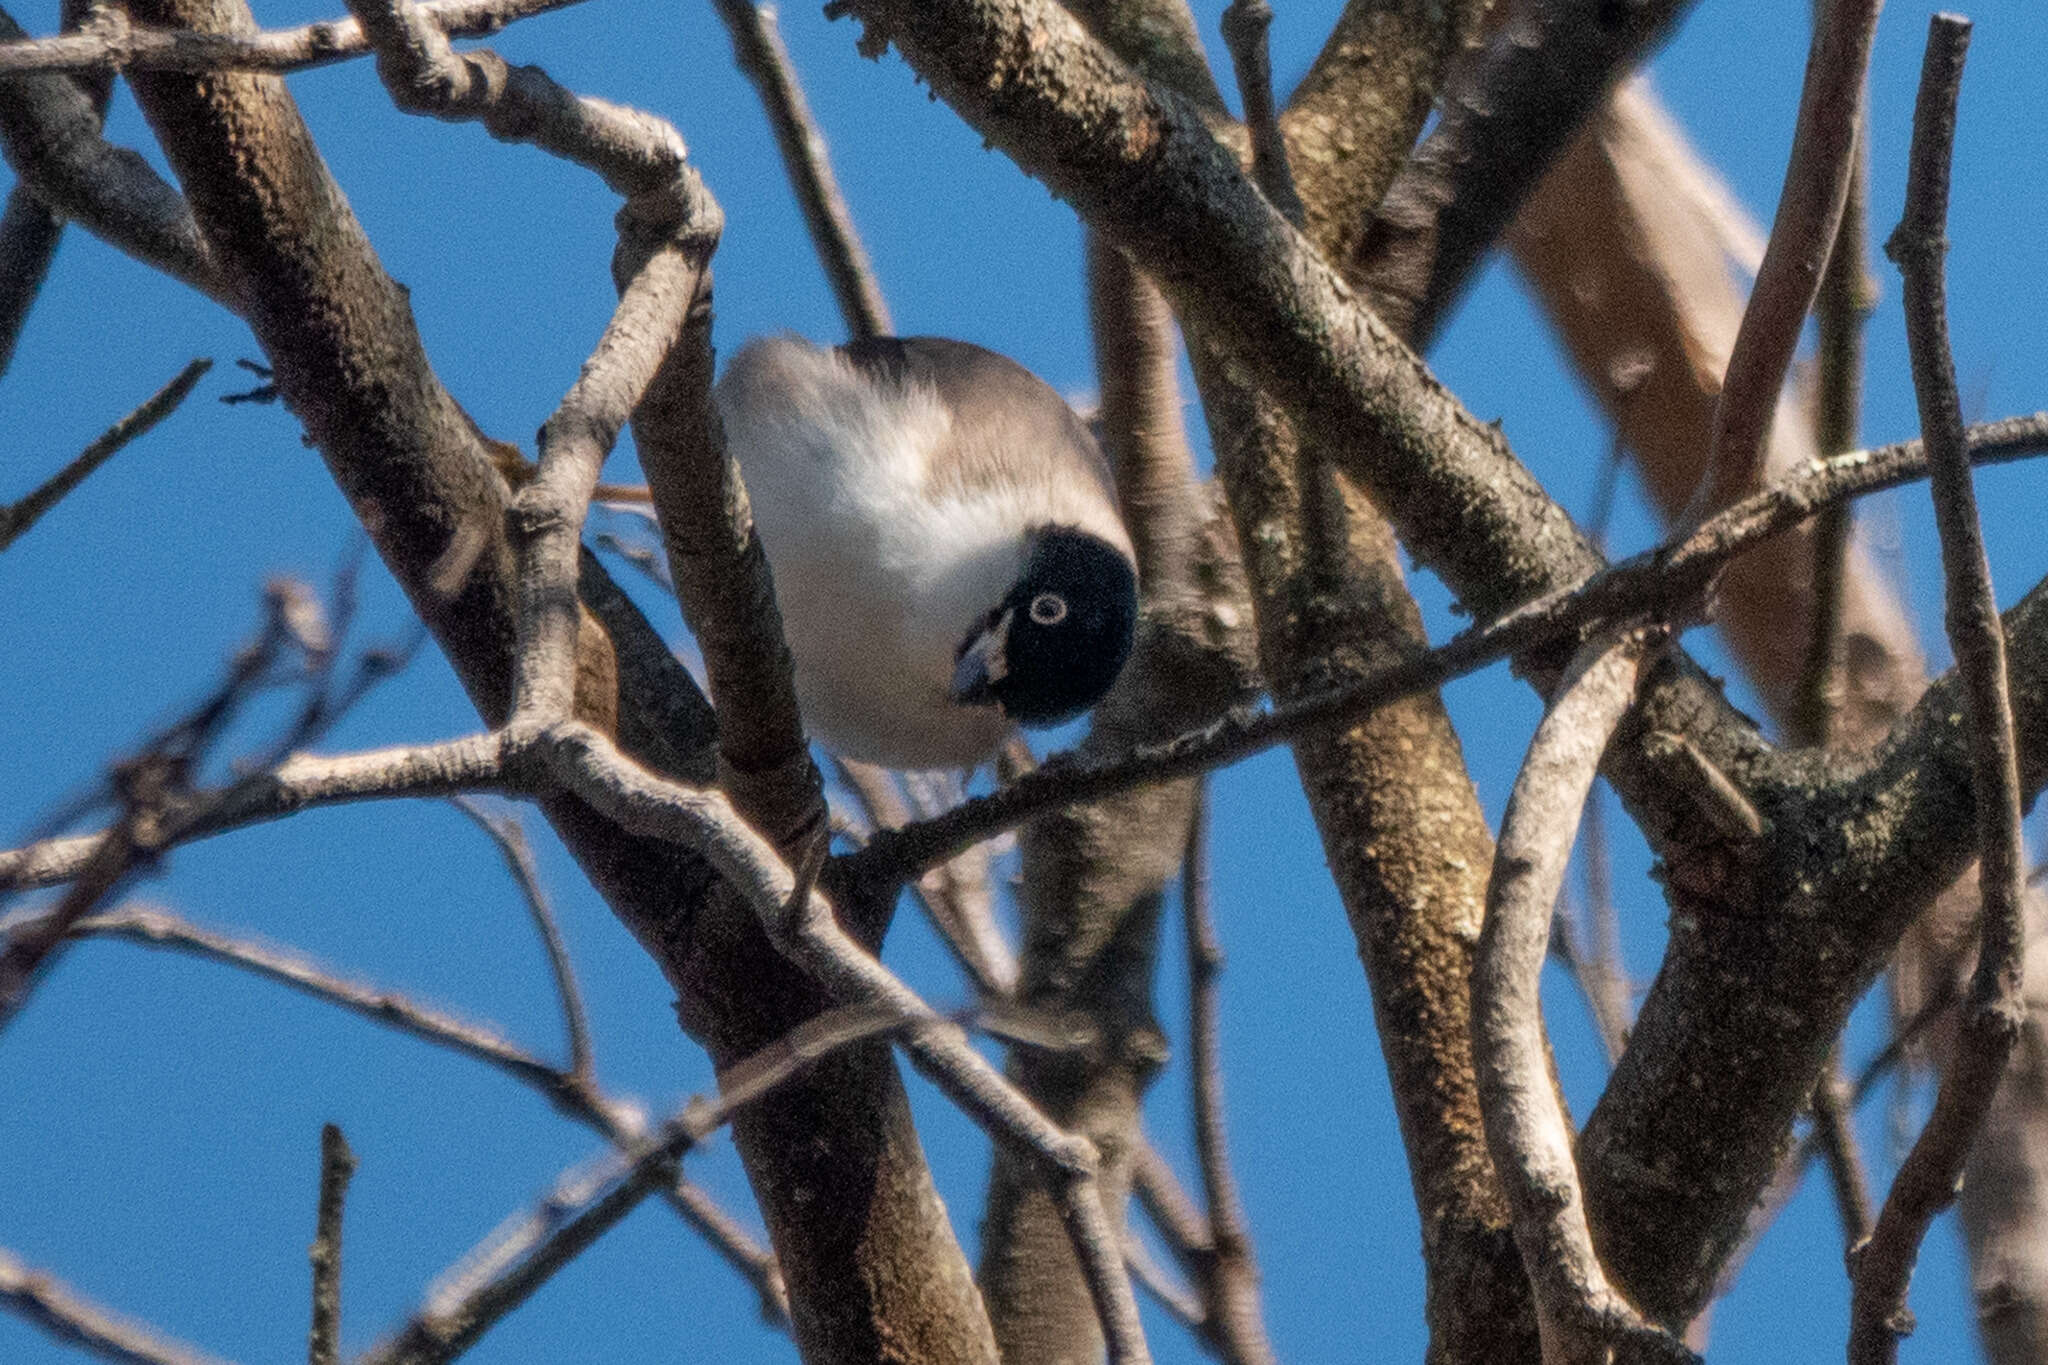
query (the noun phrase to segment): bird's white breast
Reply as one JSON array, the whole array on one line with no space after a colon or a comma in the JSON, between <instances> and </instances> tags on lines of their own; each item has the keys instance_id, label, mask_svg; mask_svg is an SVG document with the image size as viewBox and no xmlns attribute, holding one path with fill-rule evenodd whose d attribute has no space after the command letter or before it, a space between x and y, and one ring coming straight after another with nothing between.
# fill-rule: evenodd
<instances>
[{"instance_id":1,"label":"bird's white breast","mask_svg":"<svg viewBox=\"0 0 2048 1365\"><path fill-rule=\"evenodd\" d=\"M929 460L951 434L951 414L936 395L922 388L873 385L836 354L787 337L752 342L737 355L716 390L729 448L740 461L756 523L773 570L806 722L814 737L842 755L902 768L968 766L990 753L1011 727L996 708L958 706L948 695L957 650L1023 571L1023 529L1057 519L1060 511L1035 487L959 488L935 496Z\"/></svg>"}]
</instances>

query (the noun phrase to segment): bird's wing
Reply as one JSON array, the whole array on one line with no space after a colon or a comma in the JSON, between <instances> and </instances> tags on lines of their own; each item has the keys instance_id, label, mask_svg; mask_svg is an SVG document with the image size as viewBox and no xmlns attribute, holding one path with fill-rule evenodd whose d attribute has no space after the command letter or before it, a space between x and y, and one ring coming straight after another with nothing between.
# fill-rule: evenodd
<instances>
[{"instance_id":1,"label":"bird's wing","mask_svg":"<svg viewBox=\"0 0 2048 1365\"><path fill-rule=\"evenodd\" d=\"M950 437L929 450L925 472L926 493L935 501L978 498L993 493L1011 494L1033 505L1035 518L1089 530L1120 546L1127 545L1108 468L1088 430L1064 400L1044 382L1008 358L969 343L924 336L862 339L840 349L849 363L876 384L907 390L921 386L936 394L952 415Z\"/></svg>"}]
</instances>

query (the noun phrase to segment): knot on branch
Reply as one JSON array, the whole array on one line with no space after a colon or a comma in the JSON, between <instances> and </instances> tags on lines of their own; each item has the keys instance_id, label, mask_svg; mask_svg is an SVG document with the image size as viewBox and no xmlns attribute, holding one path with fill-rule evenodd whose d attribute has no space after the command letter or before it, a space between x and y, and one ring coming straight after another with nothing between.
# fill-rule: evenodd
<instances>
[{"instance_id":1,"label":"knot on branch","mask_svg":"<svg viewBox=\"0 0 2048 1365\"><path fill-rule=\"evenodd\" d=\"M674 249L695 260L709 260L721 240L724 224L723 209L695 169L679 160L665 174L637 188L622 187L625 198L613 221L619 239L613 258L613 282L621 287L660 249Z\"/></svg>"}]
</instances>

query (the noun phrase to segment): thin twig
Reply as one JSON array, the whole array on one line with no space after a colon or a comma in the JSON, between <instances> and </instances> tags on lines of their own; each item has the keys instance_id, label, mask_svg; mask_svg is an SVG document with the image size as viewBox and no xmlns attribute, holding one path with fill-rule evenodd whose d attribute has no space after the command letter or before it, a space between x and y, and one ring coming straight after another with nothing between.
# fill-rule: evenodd
<instances>
[{"instance_id":1,"label":"thin twig","mask_svg":"<svg viewBox=\"0 0 2048 1365\"><path fill-rule=\"evenodd\" d=\"M1199 1339L1204 1339L1208 1321L1206 1310L1194 1292L1174 1280L1140 1238L1127 1231L1124 1242L1124 1254L1136 1285L1148 1293L1170 1314Z\"/></svg>"},{"instance_id":2,"label":"thin twig","mask_svg":"<svg viewBox=\"0 0 2048 1365\"><path fill-rule=\"evenodd\" d=\"M1372 670L1340 688L1270 712L1242 708L1171 740L1084 763L1070 754L1054 755L1004 788L902 829L880 831L864 848L842 858L860 875L882 878L912 874L1068 801L1092 800L1156 780L1206 771L1286 741L1299 731L1360 714L1554 638L1587 622L1664 606L1693 592L1728 560L1837 501L1907 484L1926 474L1922 443L1907 441L1818 462L1726 510L1684 538L1614 565L1571 589L1550 593L1465 632L1415 660ZM491 791L515 794L527 789L539 751L528 744L507 750L503 733L486 733L436 743L325 757L295 754L276 769L232 788L233 800L215 801L219 791L193 797L198 814L179 821L174 842L192 841L317 807L359 801ZM80 875L103 832L43 839L0 853L0 893L58 884ZM2048 413L1971 426L1964 434L1974 465L1996 465L2048 451Z\"/></svg>"},{"instance_id":3,"label":"thin twig","mask_svg":"<svg viewBox=\"0 0 2048 1365\"><path fill-rule=\"evenodd\" d=\"M995 920L987 847L978 845L947 861L923 870L912 884L914 897L958 964L984 999L1008 1001L1016 989L1018 969L1015 953ZM898 775L870 764L834 757L834 767L841 781L855 794L867 816L869 837L875 828L903 826L915 818L928 818L938 812L910 805Z\"/></svg>"},{"instance_id":4,"label":"thin twig","mask_svg":"<svg viewBox=\"0 0 2048 1365\"><path fill-rule=\"evenodd\" d=\"M1210 914L1207 857L1208 804L1205 786L1198 785L1182 865L1183 917L1190 986L1190 1065L1195 1141L1209 1217L1211 1257L1201 1284L1205 1307L1203 1334L1232 1365L1269 1365L1275 1358L1265 1333L1258 1289L1259 1275L1252 1254L1247 1222L1229 1159L1224 1112L1217 980L1224 964Z\"/></svg>"},{"instance_id":5,"label":"thin twig","mask_svg":"<svg viewBox=\"0 0 2048 1365\"><path fill-rule=\"evenodd\" d=\"M1634 700L1638 678L1663 631L1626 627L1602 632L1581 648L1558 687L1516 780L1503 821L1472 978L1475 1061L1487 1141L1513 1216L1514 1233L1534 1294L1546 1363L1607 1360L1610 1349L1629 1341L1653 1358L1684 1360L1691 1357L1676 1340L1644 1320L1610 1284L1592 1244L1566 1116L1554 1083L1542 1025L1539 984L1555 904L1585 799L1607 742Z\"/></svg>"},{"instance_id":6,"label":"thin twig","mask_svg":"<svg viewBox=\"0 0 2048 1365\"><path fill-rule=\"evenodd\" d=\"M581 1122L621 1148L639 1138L642 1124L633 1105L600 1092L593 1080L558 1069L485 1026L469 1023L387 988L353 982L292 951L206 929L159 908L132 904L80 920L70 931L73 938L104 937L176 951L245 970L495 1068L538 1092L566 1116ZM764 1320L776 1325L788 1324L787 1298L774 1257L684 1175L665 1192L669 1202L761 1294ZM11 928L19 920L3 920L0 929Z\"/></svg>"},{"instance_id":7,"label":"thin twig","mask_svg":"<svg viewBox=\"0 0 2048 1365\"><path fill-rule=\"evenodd\" d=\"M649 1137L563 1174L539 1206L511 1216L444 1274L403 1330L361 1358L357 1365L440 1365L457 1357L656 1190L676 1179L677 1163L740 1110L840 1048L904 1026L902 1016L868 1007L845 1007L823 1013L723 1074L718 1100L694 1099Z\"/></svg>"},{"instance_id":8,"label":"thin twig","mask_svg":"<svg viewBox=\"0 0 2048 1365\"><path fill-rule=\"evenodd\" d=\"M0 1305L28 1321L59 1342L126 1365L223 1365L219 1359L165 1336L156 1329L127 1320L86 1299L47 1274L31 1269L7 1250L0 1247Z\"/></svg>"},{"instance_id":9,"label":"thin twig","mask_svg":"<svg viewBox=\"0 0 2048 1365\"><path fill-rule=\"evenodd\" d=\"M133 26L119 6L96 10L93 21L74 34L0 43L0 78L25 73L165 70L195 72L242 70L281 73L327 65L365 55L372 46L355 18L327 20L290 29L233 35ZM490 36L519 20L577 4L581 0L427 0L419 8L440 31L452 38Z\"/></svg>"},{"instance_id":10,"label":"thin twig","mask_svg":"<svg viewBox=\"0 0 2048 1365\"><path fill-rule=\"evenodd\" d=\"M1868 1176L1854 1128L1854 1115L1838 1048L1817 1080L1811 1102L1812 1121L1811 1146L1823 1156L1842 1229L1844 1250L1854 1250L1870 1233L1874 1216Z\"/></svg>"},{"instance_id":11,"label":"thin twig","mask_svg":"<svg viewBox=\"0 0 2048 1365\"><path fill-rule=\"evenodd\" d=\"M450 802L485 832L499 851L515 881L544 947L562 1010L570 1060L569 1074L588 1080L593 1076L593 1060L588 1021L578 982L547 892L542 884L529 842L516 818L487 811L468 796L456 796Z\"/></svg>"},{"instance_id":12,"label":"thin twig","mask_svg":"<svg viewBox=\"0 0 2048 1365\"><path fill-rule=\"evenodd\" d=\"M1865 92L1840 221L1815 303L1818 336L1814 412L1816 453L1826 458L1852 449L1859 433L1863 381L1863 327L1874 306L1875 288L1867 261L1868 131ZM1841 640L1848 556L1853 522L1848 506L1838 505L1824 511L1814 524L1809 643L1793 705L1792 728L1798 743L1828 745L1845 686ZM1815 0L1815 22L1824 20L1824 0Z\"/></svg>"},{"instance_id":13,"label":"thin twig","mask_svg":"<svg viewBox=\"0 0 2048 1365\"><path fill-rule=\"evenodd\" d=\"M1270 203L1297 229L1305 224L1306 210L1293 181L1286 147L1275 113L1267 35L1275 14L1267 0L1232 0L1221 17L1221 28L1233 64L1252 149L1253 176Z\"/></svg>"},{"instance_id":14,"label":"thin twig","mask_svg":"<svg viewBox=\"0 0 2048 1365\"><path fill-rule=\"evenodd\" d=\"M1618 1061L1633 1023L1632 992L1620 946L1617 906L1614 901L1604 801L1596 784L1585 805L1579 842L1588 944L1584 954L1575 956L1573 969L1588 1000L1602 1044L1611 1064Z\"/></svg>"},{"instance_id":15,"label":"thin twig","mask_svg":"<svg viewBox=\"0 0 2048 1365\"><path fill-rule=\"evenodd\" d=\"M1790 362L1835 242L1854 163L1864 85L1881 0L1826 0L1823 14L1816 18L1793 142L1772 231L1732 353L1717 408L1708 466L1685 522L1697 522L1760 484L1767 438Z\"/></svg>"},{"instance_id":16,"label":"thin twig","mask_svg":"<svg viewBox=\"0 0 2048 1365\"><path fill-rule=\"evenodd\" d=\"M62 951L69 928L88 915L123 882L138 862L161 848L155 833L164 826L164 797L173 780L169 763L155 754L125 765L116 776L122 799L122 814L103 834L95 836L92 854L52 911L34 920L15 924L0 942L0 1029L4 1029L20 1011L42 974Z\"/></svg>"},{"instance_id":17,"label":"thin twig","mask_svg":"<svg viewBox=\"0 0 2048 1365\"><path fill-rule=\"evenodd\" d=\"M1034 1155L1057 1205L1103 1327L1110 1360L1118 1365L1149 1360L1127 1271L1100 1192L1098 1152L1089 1140L1061 1131L969 1043L957 1024L934 1011L854 939L820 893L800 897L798 875L766 839L740 818L728 795L665 781L627 761L607 737L582 722L560 722L522 741L522 748L560 784L629 832L694 847L739 891L772 941L835 999L911 1018L899 1034L899 1044L914 1065L983 1130Z\"/></svg>"},{"instance_id":18,"label":"thin twig","mask_svg":"<svg viewBox=\"0 0 2048 1365\"><path fill-rule=\"evenodd\" d=\"M109 428L48 480L16 503L0 505L0 551L3 551L52 507L115 454L174 412L211 366L211 359L199 358L189 363L174 379ZM5 357L0 354L0 369L4 369Z\"/></svg>"},{"instance_id":19,"label":"thin twig","mask_svg":"<svg viewBox=\"0 0 2048 1365\"><path fill-rule=\"evenodd\" d=\"M738 67L753 85L767 113L790 182L801 209L815 249L839 305L849 336L859 338L890 334L893 329L886 303L831 167L828 151L779 34L773 7L748 0L715 0L716 7L730 34Z\"/></svg>"},{"instance_id":20,"label":"thin twig","mask_svg":"<svg viewBox=\"0 0 2048 1365\"><path fill-rule=\"evenodd\" d=\"M1942 548L1948 632L1964 683L1980 861L1982 910L1978 960L1932 1115L1898 1172L1873 1233L1856 1258L1849 1358L1856 1365L1892 1361L1912 1321L1904 1299L1920 1243L1932 1219L1953 1201L1966 1157L1994 1097L2026 1019L2023 988L2025 855L2021 829L2022 807L2004 644L1977 513L1948 338L1943 264L1951 161L1961 80L1971 25L1958 15L1932 15L1916 105L1905 211L1886 248L1902 270L1909 342Z\"/></svg>"},{"instance_id":21,"label":"thin twig","mask_svg":"<svg viewBox=\"0 0 2048 1365\"><path fill-rule=\"evenodd\" d=\"M312 1270L312 1320L309 1332L308 1365L334 1365L338 1360L341 1308L341 1280L343 1241L343 1212L347 1187L358 1163L339 1127L331 1123L323 1125L321 1145L322 1158L315 1237L309 1253Z\"/></svg>"},{"instance_id":22,"label":"thin twig","mask_svg":"<svg viewBox=\"0 0 2048 1365\"><path fill-rule=\"evenodd\" d=\"M1240 708L1164 743L1138 746L1126 753L1088 760L1069 753L1050 756L1034 772L993 793L970 799L946 814L902 829L881 831L862 849L843 857L860 876L907 875L1057 806L1232 763L1319 726L1354 718L1595 621L1668 608L1697 594L1729 560L1834 502L1906 483L1926 472L1923 448L1914 440L1811 464L1770 488L1746 498L1675 541L1609 567L1573 587L1549 592L1461 633L1432 651L1364 672L1345 685L1266 710ZM1970 428L1972 459L1987 465L2048 450L2048 413Z\"/></svg>"}]
</instances>

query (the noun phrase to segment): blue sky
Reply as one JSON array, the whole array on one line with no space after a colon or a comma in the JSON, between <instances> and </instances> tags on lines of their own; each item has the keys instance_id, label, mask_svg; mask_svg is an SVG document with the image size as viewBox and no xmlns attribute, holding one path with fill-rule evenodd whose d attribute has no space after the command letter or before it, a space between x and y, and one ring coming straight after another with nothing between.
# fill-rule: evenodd
<instances>
[{"instance_id":1,"label":"blue sky","mask_svg":"<svg viewBox=\"0 0 2048 1365\"><path fill-rule=\"evenodd\" d=\"M230 1359L273 1360L302 1351L319 1124L341 1122L362 1162L349 1205L344 1346L359 1350L400 1320L435 1274L596 1144L500 1075L229 970L124 945L92 943L68 954L0 1044L0 1244L86 1292ZM279 573L323 583L356 543L347 509L284 411L213 401L248 384L229 362L258 354L244 326L190 292L73 231L0 388L1 497L16 497L198 354L217 362L188 407L102 471L0 560L0 838L12 842L210 684L255 622L261 583ZM1214 826L1231 1119L1275 1344L1287 1361L1417 1360L1423 1345L1417 1227L1356 955L1285 755L1265 755L1217 778ZM612 197L592 175L479 131L398 114L360 61L291 79L323 149L388 267L407 287L439 373L488 432L525 442L559 399L609 314ZM553 1056L561 1044L544 962L495 853L458 813L433 803L322 812L184 849L133 892L204 923L294 945L355 975L457 1010ZM858 59L853 30L801 4L782 19L901 331L952 334L1005 350L1076 396L1092 386L1073 216L917 86L899 59ZM720 349L767 329L840 335L756 103L708 6L599 0L504 33L495 46L579 89L672 118L728 217L716 264ZM1951 307L1968 415L1991 417L2048 407L2048 349L2039 322L2048 277L2048 122L2038 99L2048 11L2027 0L1985 0L1966 79L1952 218ZM751 1293L663 1208L646 1206L481 1344L475 1360L785 1360L789 1345L756 1322ZM1804 6L1709 0L1655 64L1657 88L1745 203L1765 221L1779 184L1805 49ZM1484 275L1431 361L1571 509L1587 509L1607 437L1510 272ZM658 1112L713 1085L707 1065L674 1025L665 984L536 821L529 822L591 1005L601 1079ZM1845 1337L1846 1293L1832 1208L1811 1181L1715 1316L1713 1359L1834 1359ZM1926 9L1896 6L1881 25L1872 88L1874 236L1895 222ZM359 707L325 743L337 749L451 736L476 725L445 664L430 655ZM1538 711L1532 695L1496 667L1448 694L1483 802L1497 816ZM2016 467L1982 480L1994 574L2007 603L2048 570L2036 470ZM1970 1342L1958 1248L1945 1223L1922 1257L1906 1361L1956 1360ZM987 1151L969 1125L913 1079L928 1151L962 1237L974 1237ZM1907 490L1870 508L1939 661L1939 585L1924 490ZM1864 430L1878 440L1914 431L1894 273L1882 263ZM1639 978L1654 970L1665 914L1640 845L1625 837L1616 851L1626 947ZM1550 1017L1575 1112L1596 1098L1604 1072L1576 993L1553 980ZM902 914L886 958L938 1004L964 1004L967 991L913 913ZM1272 39L1282 82L1304 69L1337 6L1283 5ZM1176 1064L1155 1085L1150 1130L1187 1170L1185 1072ZM361 637L403 636L403 600L374 567L364 578ZM77 1358L14 1319L0 1316L0 1359L38 1365ZM747 1203L737 1162L719 1141L691 1169L735 1209ZM1639 549L1657 534L1627 486L1614 541ZM1863 1118L1865 1143L1887 1173L1898 1151L1880 1105ZM1147 1320L1162 1361L1198 1358L1182 1332L1155 1312ZM1456 625L1440 584L1415 583L1437 636ZM148 134L124 97L110 124L115 141L146 148ZM335 12L292 0L259 7L269 27ZM1178 1037L1182 974L1169 953L1160 1009ZM1853 1056L1879 1043L1881 1013L1866 1004L1851 1034ZM32 31L55 27L54 0L12 11ZM1196 5L1212 54L1221 0ZM651 620L675 634L674 608L645 595ZM276 712L257 715L240 739L252 746Z\"/></svg>"}]
</instances>

